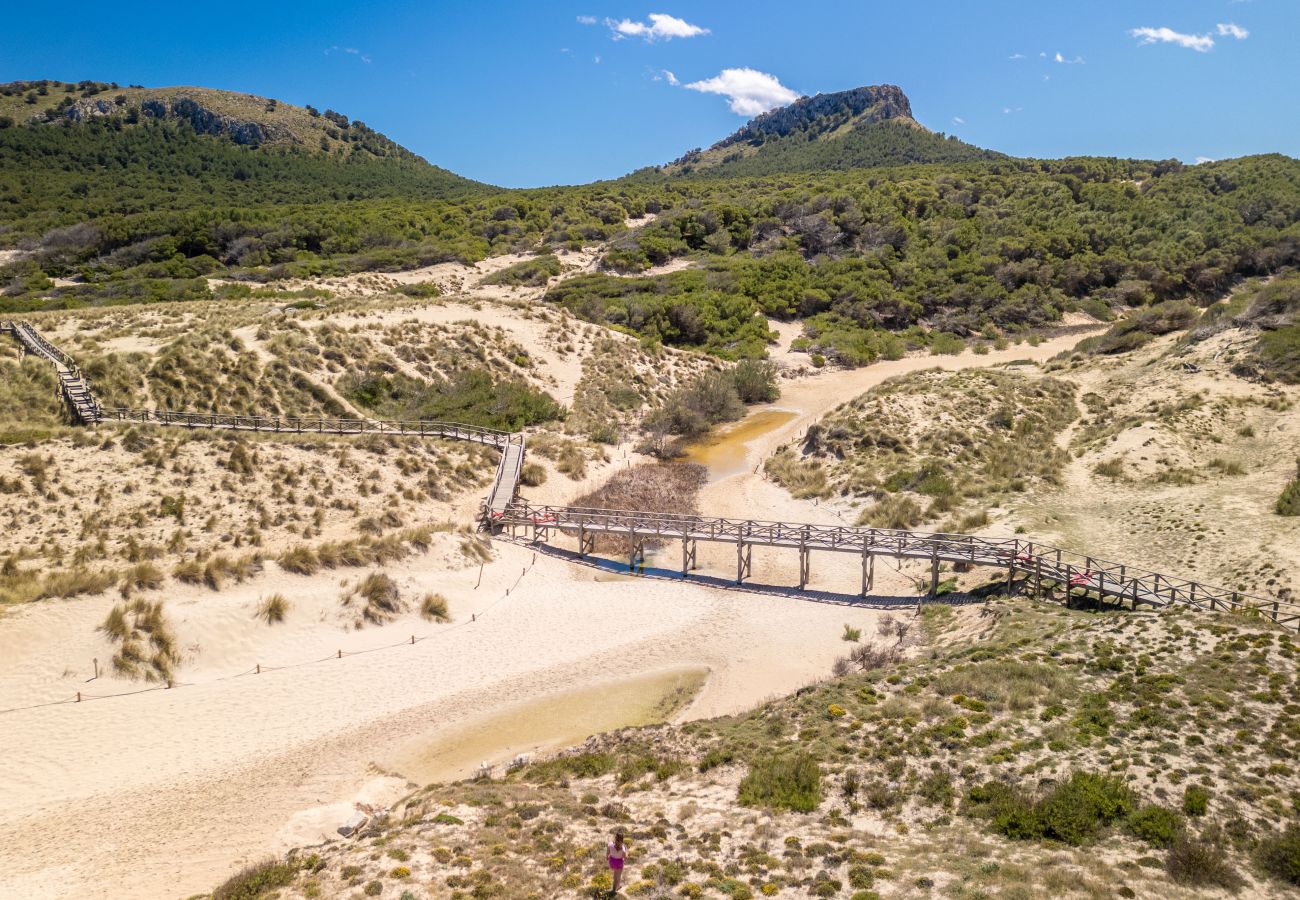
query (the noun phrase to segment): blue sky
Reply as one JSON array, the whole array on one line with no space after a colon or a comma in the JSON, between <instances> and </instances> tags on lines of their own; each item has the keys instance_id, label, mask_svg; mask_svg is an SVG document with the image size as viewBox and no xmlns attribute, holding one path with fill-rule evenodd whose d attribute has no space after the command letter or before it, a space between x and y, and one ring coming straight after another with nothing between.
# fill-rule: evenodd
<instances>
[{"instance_id":1,"label":"blue sky","mask_svg":"<svg viewBox=\"0 0 1300 900\"><path fill-rule=\"evenodd\" d=\"M41 4L23 3L5 12L0 33L0 80L39 78L112 80L151 86L189 84L232 89L335 110L359 118L437 164L470 177L509 187L572 183L617 176L713 142L737 129L751 111L795 96L893 82L905 89L922 124L1016 156L1095 154L1193 160L1275 151L1300 157L1300 4L1293 0L1098 0L1090 2L898 2L603 2L250 2L151 4L124 1L108 6L67 0L53 17Z\"/></svg>"}]
</instances>

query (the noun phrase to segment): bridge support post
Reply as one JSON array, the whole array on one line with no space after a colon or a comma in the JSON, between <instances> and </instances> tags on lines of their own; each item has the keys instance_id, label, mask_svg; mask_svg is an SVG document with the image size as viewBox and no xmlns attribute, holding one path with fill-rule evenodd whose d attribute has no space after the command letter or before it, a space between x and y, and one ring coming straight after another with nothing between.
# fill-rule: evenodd
<instances>
[{"instance_id":1,"label":"bridge support post","mask_svg":"<svg viewBox=\"0 0 1300 900\"><path fill-rule=\"evenodd\" d=\"M743 540L737 539L737 577L736 581L737 585L743 584L745 578L752 573L752 546L747 544Z\"/></svg>"},{"instance_id":2,"label":"bridge support post","mask_svg":"<svg viewBox=\"0 0 1300 900\"><path fill-rule=\"evenodd\" d=\"M810 556L809 551L806 545L801 545L799 549L800 565L800 570L799 587L801 591L805 589L807 583L810 579Z\"/></svg>"},{"instance_id":3,"label":"bridge support post","mask_svg":"<svg viewBox=\"0 0 1300 900\"><path fill-rule=\"evenodd\" d=\"M635 574L637 570L638 562L644 570L644 543L638 540L633 529L629 529L628 534L628 544L629 572Z\"/></svg>"},{"instance_id":4,"label":"bridge support post","mask_svg":"<svg viewBox=\"0 0 1300 900\"><path fill-rule=\"evenodd\" d=\"M580 559L584 559L594 550L595 536L587 534L584 524L580 523L578 529L578 551Z\"/></svg>"},{"instance_id":5,"label":"bridge support post","mask_svg":"<svg viewBox=\"0 0 1300 900\"><path fill-rule=\"evenodd\" d=\"M931 601L935 600L937 596L937 590L939 582L939 560L936 552L932 557L931 564L931 582L928 597Z\"/></svg>"},{"instance_id":6,"label":"bridge support post","mask_svg":"<svg viewBox=\"0 0 1300 900\"><path fill-rule=\"evenodd\" d=\"M696 542L691 540L684 534L682 540L682 577L686 578L691 570L697 566L696 558L697 546Z\"/></svg>"},{"instance_id":7,"label":"bridge support post","mask_svg":"<svg viewBox=\"0 0 1300 900\"><path fill-rule=\"evenodd\" d=\"M1067 565L1065 575L1066 575L1065 586L1065 606L1068 610L1073 608L1073 588L1074 570L1072 566Z\"/></svg>"},{"instance_id":8,"label":"bridge support post","mask_svg":"<svg viewBox=\"0 0 1300 900\"><path fill-rule=\"evenodd\" d=\"M861 596L866 598L873 586L874 576L874 556L864 549L862 561L862 585Z\"/></svg>"}]
</instances>

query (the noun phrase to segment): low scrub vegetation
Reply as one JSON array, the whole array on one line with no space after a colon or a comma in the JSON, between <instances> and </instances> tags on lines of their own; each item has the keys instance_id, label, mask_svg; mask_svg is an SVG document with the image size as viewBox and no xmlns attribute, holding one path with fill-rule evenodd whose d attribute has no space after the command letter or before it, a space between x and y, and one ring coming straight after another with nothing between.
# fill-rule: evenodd
<instances>
[{"instance_id":1,"label":"low scrub vegetation","mask_svg":"<svg viewBox=\"0 0 1300 900\"><path fill-rule=\"evenodd\" d=\"M1297 460L1297 474L1284 488L1275 504L1275 511L1281 516L1300 516L1300 460Z\"/></svg>"},{"instance_id":2,"label":"low scrub vegetation","mask_svg":"<svg viewBox=\"0 0 1300 900\"><path fill-rule=\"evenodd\" d=\"M159 681L170 685L173 681L173 670L180 660L179 650L161 601L149 602L139 597L127 603L115 604L99 629L116 647L112 660L113 669L120 675L130 678L142 678L148 681Z\"/></svg>"},{"instance_id":3,"label":"low scrub vegetation","mask_svg":"<svg viewBox=\"0 0 1300 900\"><path fill-rule=\"evenodd\" d=\"M451 620L447 600L443 595L435 593L427 593L421 598L420 609L420 614L426 620L438 623L445 623Z\"/></svg>"},{"instance_id":4,"label":"low scrub vegetation","mask_svg":"<svg viewBox=\"0 0 1300 900\"><path fill-rule=\"evenodd\" d=\"M482 283L489 285L544 287L551 278L560 274L563 267L559 259L553 254L547 253L512 265L484 278Z\"/></svg>"},{"instance_id":5,"label":"low scrub vegetation","mask_svg":"<svg viewBox=\"0 0 1300 900\"><path fill-rule=\"evenodd\" d=\"M776 810L810 812L816 809L822 801L821 770L817 759L808 753L797 752L789 754L774 754L760 757L753 762L739 787L738 802L744 806L756 806Z\"/></svg>"},{"instance_id":6,"label":"low scrub vegetation","mask_svg":"<svg viewBox=\"0 0 1300 900\"><path fill-rule=\"evenodd\" d=\"M857 524L885 528L908 528L947 516L943 530L956 531L979 521L984 505L1005 494L1020 493L1037 484L1054 484L1070 456L1056 444L1057 435L1077 416L1073 384L1057 379L988 370L949 372L931 370L889 380L835 410L810 427L801 445L784 446L765 463L765 473L799 497L847 496L861 505Z\"/></svg>"},{"instance_id":7,"label":"low scrub vegetation","mask_svg":"<svg viewBox=\"0 0 1300 900\"><path fill-rule=\"evenodd\" d=\"M289 602L282 594L277 592L260 600L255 611L255 617L262 620L268 625L281 623L285 620L290 606Z\"/></svg>"},{"instance_id":8,"label":"low scrub vegetation","mask_svg":"<svg viewBox=\"0 0 1300 900\"><path fill-rule=\"evenodd\" d=\"M563 418L565 411L549 394L535 389L521 381L498 378L480 368L463 371L436 382L425 381L400 373L346 376L340 381L340 391L351 401L377 417L389 419L442 421L512 431L517 431L527 426Z\"/></svg>"}]
</instances>

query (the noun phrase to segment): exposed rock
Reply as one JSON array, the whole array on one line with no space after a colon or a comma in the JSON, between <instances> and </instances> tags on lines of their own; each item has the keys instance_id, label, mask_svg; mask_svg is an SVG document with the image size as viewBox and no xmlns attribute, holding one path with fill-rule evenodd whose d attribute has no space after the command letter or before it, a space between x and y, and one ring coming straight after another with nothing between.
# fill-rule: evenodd
<instances>
[{"instance_id":1,"label":"exposed rock","mask_svg":"<svg viewBox=\"0 0 1300 900\"><path fill-rule=\"evenodd\" d=\"M187 121L197 133L227 137L236 144L253 145L276 141L297 141L288 129L276 125L242 120L211 110L192 98L180 97L173 99L158 97L144 98L141 104L141 112L150 118L180 120Z\"/></svg>"},{"instance_id":2,"label":"exposed rock","mask_svg":"<svg viewBox=\"0 0 1300 900\"><path fill-rule=\"evenodd\" d=\"M71 121L80 123L95 118L107 117L117 111L115 104L106 99L90 98L83 98L76 101L66 109L63 114L65 118Z\"/></svg>"}]
</instances>

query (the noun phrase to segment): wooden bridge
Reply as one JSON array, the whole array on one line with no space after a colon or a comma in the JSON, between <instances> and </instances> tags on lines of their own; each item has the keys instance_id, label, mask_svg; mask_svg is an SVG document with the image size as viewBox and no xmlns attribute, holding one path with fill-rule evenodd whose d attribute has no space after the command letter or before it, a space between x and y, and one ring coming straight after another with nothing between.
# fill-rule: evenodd
<instances>
[{"instance_id":1,"label":"wooden bridge","mask_svg":"<svg viewBox=\"0 0 1300 900\"><path fill-rule=\"evenodd\" d=\"M101 407L73 359L46 341L30 324L0 322L0 331L14 334L26 350L48 360L59 371L62 394L76 423L131 422L191 428L305 434L383 434L449 438L499 447L501 455L492 487L481 508L482 524L496 533L505 530L544 543L559 535L576 538L580 556L592 554L597 535L617 536L625 540L630 572L644 562L647 541L680 541L683 579L695 568L699 542L735 545L737 585L752 573L752 551L755 546L780 548L798 553L800 590L809 584L813 551L857 555L861 560L861 592L864 596L872 590L876 558L929 561L931 598L938 594L940 563L1005 570L1009 591L1018 577L1033 584L1035 591L1056 587L1064 590L1067 598L1079 594L1113 602L1156 607L1186 606L1211 611L1228 611L1271 621L1291 631L1300 631L1300 604L1260 597L1148 571L1022 539L765 521L531 504L517 496L526 449L525 435L451 423L379 421L364 419L245 416Z\"/></svg>"},{"instance_id":2,"label":"wooden bridge","mask_svg":"<svg viewBox=\"0 0 1300 900\"><path fill-rule=\"evenodd\" d=\"M1213 611L1229 611L1265 618L1291 630L1300 630L1300 606L1160 574L1022 539L842 526L805 524L530 504L521 500L490 516L493 525L544 543L555 533L577 539L579 556L591 554L598 534L625 539L630 572L644 563L647 541L680 542L683 579L696 567L697 545L701 542L735 545L737 585L752 573L752 548L758 546L784 548L799 553L799 589L805 588L811 576L812 551L848 554L861 558L861 595L866 596L873 586L876 557L930 562L930 597L938 594L940 563L1005 570L1009 591L1018 577L1032 582L1036 593L1046 587L1059 587L1069 596L1095 596L1100 600L1157 607L1181 605Z\"/></svg>"}]
</instances>

